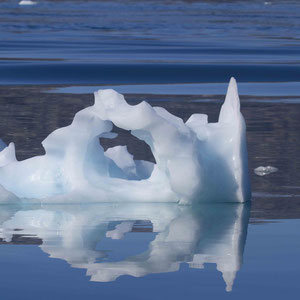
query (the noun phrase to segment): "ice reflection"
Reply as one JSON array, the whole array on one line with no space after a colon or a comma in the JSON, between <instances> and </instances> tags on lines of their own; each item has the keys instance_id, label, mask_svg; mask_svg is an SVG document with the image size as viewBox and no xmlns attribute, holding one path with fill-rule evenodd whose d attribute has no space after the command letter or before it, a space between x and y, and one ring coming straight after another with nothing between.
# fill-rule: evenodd
<instances>
[{"instance_id":1,"label":"ice reflection","mask_svg":"<svg viewBox=\"0 0 300 300\"><path fill-rule=\"evenodd\" d=\"M128 275L139 277L153 273L174 272L179 270L180 264L184 262L188 264L190 268L204 268L204 263L215 263L225 282L227 291L231 290L237 272L242 264L243 251L246 239L249 214L249 204L201 204L196 207L184 206L173 204L111 204L53 206L27 207L20 209L10 206L2 206L0 217L0 221L2 225L1 236L3 242L17 241L16 236L21 236L24 243L34 238L42 240L41 249L52 257L66 260L72 267L86 269L92 281L106 282L114 280L123 275ZM147 242L140 254L128 255L112 260L110 256L111 249L101 250L101 245L109 240L111 245L118 243L118 239L128 239L129 233L140 232L142 236L150 235L152 240L142 239ZM131 249L136 249L137 240L129 239ZM125 252L119 243L118 252Z\"/></svg>"}]
</instances>

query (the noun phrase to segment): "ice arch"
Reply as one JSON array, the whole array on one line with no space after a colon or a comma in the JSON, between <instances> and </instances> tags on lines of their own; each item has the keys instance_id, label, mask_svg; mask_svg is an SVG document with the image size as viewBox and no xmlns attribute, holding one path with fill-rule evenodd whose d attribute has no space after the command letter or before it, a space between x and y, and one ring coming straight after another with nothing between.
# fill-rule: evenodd
<instances>
[{"instance_id":1,"label":"ice arch","mask_svg":"<svg viewBox=\"0 0 300 300\"><path fill-rule=\"evenodd\" d=\"M7 190L28 201L33 198L45 203L58 202L175 202L183 204L190 204L194 202L244 202L250 199L250 186L248 172L245 123L241 113L236 81L232 78L229 85L225 101L221 109L218 123L208 123L206 114L193 114L186 122L160 107L153 107L146 102L135 105L129 105L122 95L112 90L100 90L95 93L95 104L80 111L75 116L71 125L53 131L42 143L47 154L16 162L13 143L0 152L0 184ZM132 134L149 145L156 160L156 164L144 161L135 161L123 146L111 148L105 153L99 143L99 137L115 137L111 132L113 123L123 129L130 130Z\"/></svg>"}]
</instances>

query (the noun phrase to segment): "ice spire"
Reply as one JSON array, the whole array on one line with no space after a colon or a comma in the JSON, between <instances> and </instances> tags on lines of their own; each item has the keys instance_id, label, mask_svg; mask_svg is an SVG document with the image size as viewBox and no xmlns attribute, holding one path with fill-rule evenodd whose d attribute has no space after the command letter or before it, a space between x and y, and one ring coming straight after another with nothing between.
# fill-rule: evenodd
<instances>
[{"instance_id":1,"label":"ice spire","mask_svg":"<svg viewBox=\"0 0 300 300\"><path fill-rule=\"evenodd\" d=\"M236 80L232 77L230 80L224 104L222 106L219 116L219 122L222 123L227 123L234 120L239 118L240 112L240 101L238 93L238 89Z\"/></svg>"}]
</instances>

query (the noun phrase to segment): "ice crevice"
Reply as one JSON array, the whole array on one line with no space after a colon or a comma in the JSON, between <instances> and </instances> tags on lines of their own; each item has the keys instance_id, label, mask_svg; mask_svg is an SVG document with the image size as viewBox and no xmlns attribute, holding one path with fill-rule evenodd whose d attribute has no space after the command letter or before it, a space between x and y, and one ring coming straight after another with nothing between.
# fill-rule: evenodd
<instances>
[{"instance_id":1,"label":"ice crevice","mask_svg":"<svg viewBox=\"0 0 300 300\"><path fill-rule=\"evenodd\" d=\"M206 114L193 114L186 122L160 107L153 107L145 101L135 105L129 105L122 95L112 90L100 90L95 93L95 104L78 112L69 126L57 129L42 142L46 155L37 156L21 161L16 160L13 142L6 147L0 143L0 197L3 189L28 202L36 201L45 203L86 202L177 202L181 204L191 204L197 202L244 202L250 200L251 196L248 168L248 159L246 143L246 131L244 119L240 111L240 103L236 81L232 78L229 85L225 101L221 109L218 122L208 123ZM99 137L114 138L115 134L111 132L113 125L130 131L132 135L147 143L151 148L156 164L146 161L134 159L125 146L110 147L106 152L99 143Z\"/></svg>"}]
</instances>

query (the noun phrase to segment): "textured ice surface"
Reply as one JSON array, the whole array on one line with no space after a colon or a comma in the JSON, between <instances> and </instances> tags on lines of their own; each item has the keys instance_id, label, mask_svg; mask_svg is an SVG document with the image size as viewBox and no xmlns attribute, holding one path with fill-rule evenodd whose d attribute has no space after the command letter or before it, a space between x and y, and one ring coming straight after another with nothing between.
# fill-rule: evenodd
<instances>
[{"instance_id":1,"label":"textured ice surface","mask_svg":"<svg viewBox=\"0 0 300 300\"><path fill-rule=\"evenodd\" d=\"M278 168L272 166L268 166L264 167L265 166L262 166L255 168L254 171L256 175L260 176L264 176L278 171Z\"/></svg>"},{"instance_id":2,"label":"textured ice surface","mask_svg":"<svg viewBox=\"0 0 300 300\"><path fill-rule=\"evenodd\" d=\"M0 238L7 242L12 242L15 233L29 239L34 237L42 239L41 249L51 257L66 260L72 267L85 269L91 281L106 282L112 281L123 275L128 275L139 277L154 273L174 272L179 270L181 263L185 263L191 268L204 268L206 263L213 263L221 273L226 284L226 290L231 291L237 271L241 268L249 215L249 206L245 204L204 204L193 207L167 203L103 204L94 205L44 205L37 209L26 206L24 210L19 210L11 206L3 207L0 214ZM137 252L130 254L115 240L123 239L135 229L136 225L146 221L151 224L148 232L153 231L157 235L146 233L152 237L152 241L146 244L141 253ZM115 252L120 253L122 258L117 260L110 258L110 254ZM109 244L105 244L108 239L114 239ZM131 249L135 249L134 241Z\"/></svg>"},{"instance_id":3,"label":"textured ice surface","mask_svg":"<svg viewBox=\"0 0 300 300\"><path fill-rule=\"evenodd\" d=\"M160 107L153 107L145 102L130 106L122 95L112 90L100 90L95 93L95 104L80 111L76 114L71 125L53 131L42 143L47 154L16 162L13 143L0 152L0 184L7 190L28 201L36 199L45 203L60 202L176 202L183 204L190 204L194 202L244 202L250 199L250 187L248 172L245 126L244 120L240 112L240 103L235 79L231 79L225 101L221 109L218 123L207 123L207 114L193 114L186 122ZM114 138L115 134L111 133L113 125L131 131L132 135L146 142L151 148L156 164L144 161L136 161L128 152L126 147L118 146L104 152L99 142L99 137Z\"/></svg>"}]
</instances>

